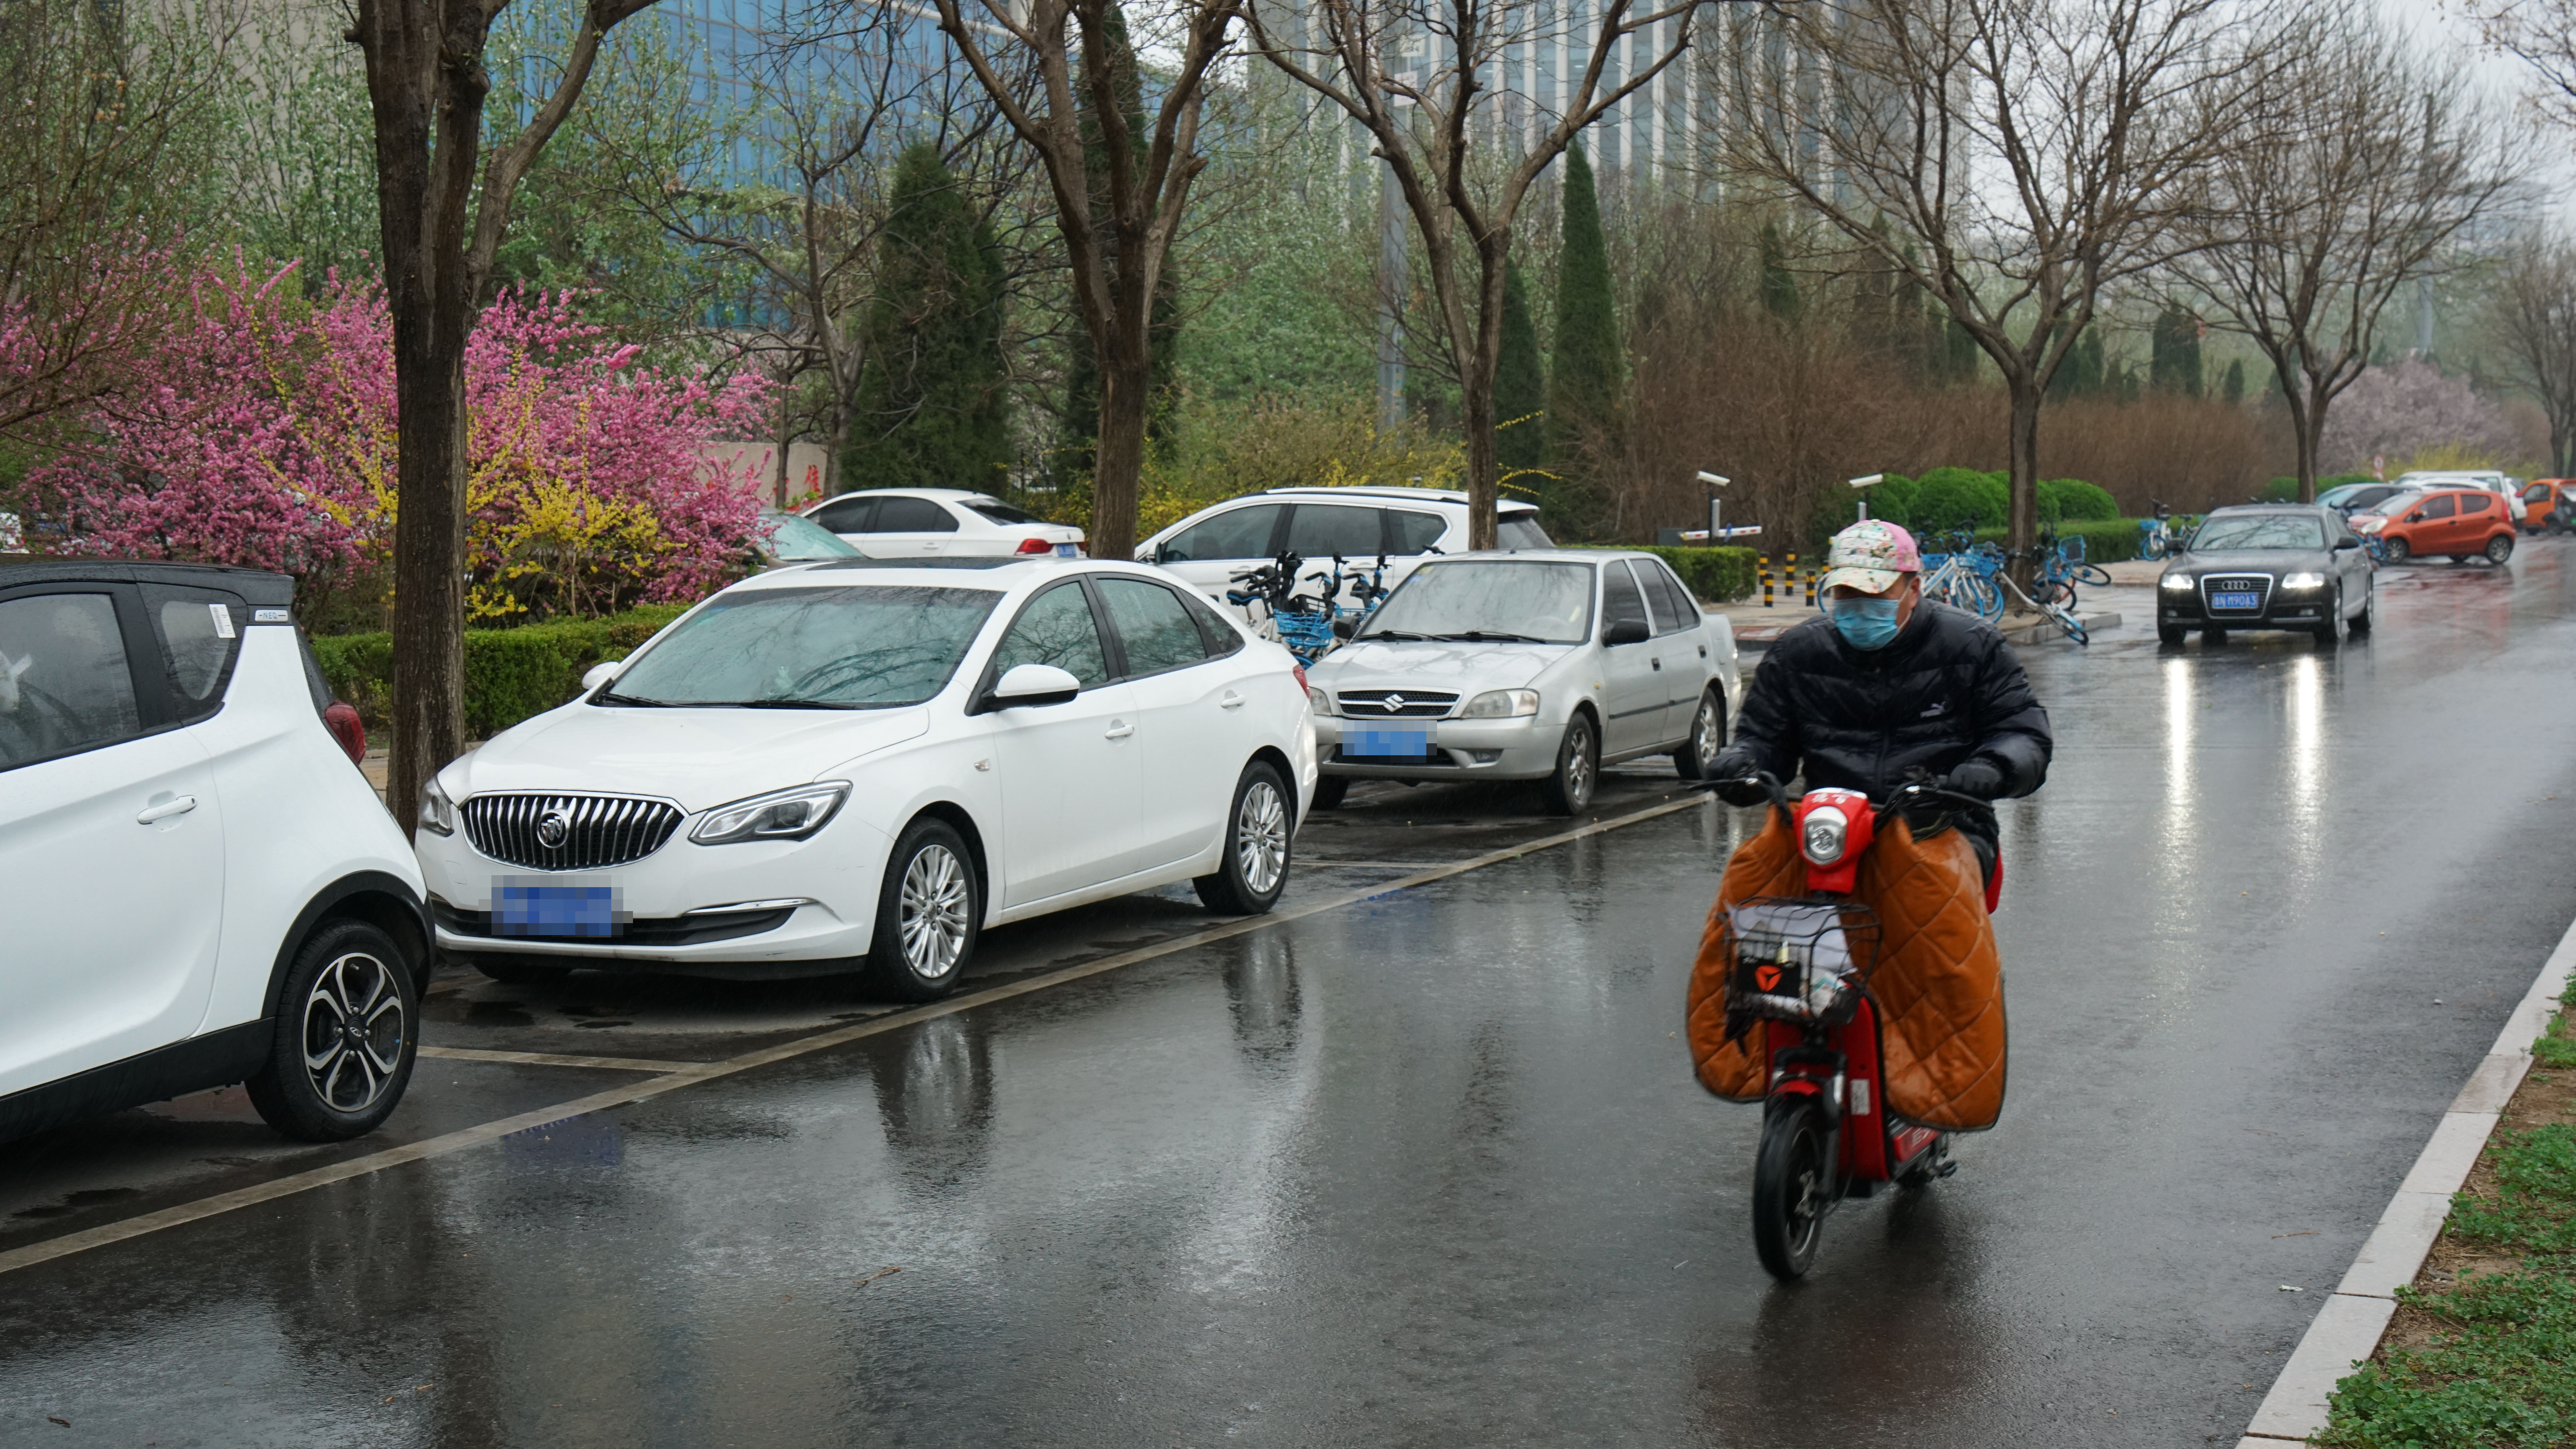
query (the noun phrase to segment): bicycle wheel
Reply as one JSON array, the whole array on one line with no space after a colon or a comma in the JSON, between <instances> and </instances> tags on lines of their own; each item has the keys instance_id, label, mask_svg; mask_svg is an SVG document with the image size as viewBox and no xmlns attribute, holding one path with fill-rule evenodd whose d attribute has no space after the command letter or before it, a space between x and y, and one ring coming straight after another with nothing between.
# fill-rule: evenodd
<instances>
[{"instance_id":1,"label":"bicycle wheel","mask_svg":"<svg viewBox=\"0 0 2576 1449\"><path fill-rule=\"evenodd\" d=\"M1994 577L1979 574L1971 576L1970 604L1978 614L1990 620L1999 620L2005 611L2006 603L2004 595Z\"/></svg>"},{"instance_id":2,"label":"bicycle wheel","mask_svg":"<svg viewBox=\"0 0 2576 1449\"><path fill-rule=\"evenodd\" d=\"M2052 604L2044 607L2043 612L2065 632L2066 636L2081 646L2089 646L2088 632L2077 616L2064 607Z\"/></svg>"},{"instance_id":3,"label":"bicycle wheel","mask_svg":"<svg viewBox=\"0 0 2576 1449\"><path fill-rule=\"evenodd\" d=\"M2087 563L2078 566L2074 571L2074 581L2093 587L2108 587L2113 585L2114 580L2102 566Z\"/></svg>"}]
</instances>

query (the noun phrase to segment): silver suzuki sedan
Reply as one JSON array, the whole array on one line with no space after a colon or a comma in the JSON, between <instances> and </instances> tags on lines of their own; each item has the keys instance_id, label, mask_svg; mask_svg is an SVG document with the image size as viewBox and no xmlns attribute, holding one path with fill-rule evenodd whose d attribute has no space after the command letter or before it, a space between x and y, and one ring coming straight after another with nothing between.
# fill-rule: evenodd
<instances>
[{"instance_id":1,"label":"silver suzuki sedan","mask_svg":"<svg viewBox=\"0 0 2576 1449\"><path fill-rule=\"evenodd\" d=\"M1722 748L1741 690L1732 631L1724 615L1704 613L1663 561L1651 554L1602 550L1467 553L1425 561L1345 643L1307 670L1323 776L1314 808L1336 808L1353 779L1536 781L1550 810L1571 814L1588 806L1602 765L1650 755L1670 754L1683 778L1696 779Z\"/></svg>"}]
</instances>

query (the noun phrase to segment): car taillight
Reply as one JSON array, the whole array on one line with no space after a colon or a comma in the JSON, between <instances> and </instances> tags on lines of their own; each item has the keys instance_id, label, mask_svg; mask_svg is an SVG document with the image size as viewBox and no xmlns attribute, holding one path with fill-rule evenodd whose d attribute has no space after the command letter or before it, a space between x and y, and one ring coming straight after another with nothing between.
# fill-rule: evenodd
<instances>
[{"instance_id":1,"label":"car taillight","mask_svg":"<svg viewBox=\"0 0 2576 1449\"><path fill-rule=\"evenodd\" d=\"M1027 555L1046 554L1052 553L1054 545L1051 541L1037 537L1030 537L1022 540L1015 550L1017 554Z\"/></svg>"},{"instance_id":2,"label":"car taillight","mask_svg":"<svg viewBox=\"0 0 2576 1449\"><path fill-rule=\"evenodd\" d=\"M323 722L352 761L362 765L367 747L363 722L355 708L345 702L333 701L323 712Z\"/></svg>"},{"instance_id":3,"label":"car taillight","mask_svg":"<svg viewBox=\"0 0 2576 1449\"><path fill-rule=\"evenodd\" d=\"M1303 692L1310 690L1306 674L1301 665L1292 665L1292 671L1299 689Z\"/></svg>"}]
</instances>

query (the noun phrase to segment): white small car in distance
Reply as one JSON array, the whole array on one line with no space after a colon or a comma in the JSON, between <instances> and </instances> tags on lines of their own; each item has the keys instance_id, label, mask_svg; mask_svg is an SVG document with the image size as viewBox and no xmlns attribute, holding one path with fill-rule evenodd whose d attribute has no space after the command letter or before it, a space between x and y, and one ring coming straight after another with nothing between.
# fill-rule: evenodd
<instances>
[{"instance_id":1,"label":"white small car in distance","mask_svg":"<svg viewBox=\"0 0 2576 1449\"><path fill-rule=\"evenodd\" d=\"M348 706L334 704L291 619L292 581L282 575L188 564L44 562L0 566L0 1109L0 1138L211 1087L245 1081L253 1106L280 1132L312 1141L342 1140L375 1129L397 1106L414 1064L419 996L431 962L421 879L403 835L360 771L364 735Z\"/></svg>"},{"instance_id":2,"label":"white small car in distance","mask_svg":"<svg viewBox=\"0 0 2576 1449\"><path fill-rule=\"evenodd\" d=\"M1215 912L1263 913L1285 888L1293 834L1317 781L1313 728L1297 663L1148 568L1114 561L954 559L905 561L855 559L776 569L726 589L668 626L622 664L599 666L585 697L503 732L425 786L416 841L440 947L501 980L537 979L576 967L759 979L866 971L883 994L929 1000L955 988L983 928L1188 879Z\"/></svg>"},{"instance_id":3,"label":"white small car in distance","mask_svg":"<svg viewBox=\"0 0 2576 1449\"><path fill-rule=\"evenodd\" d=\"M1002 500L964 490L927 488L855 491L806 507L803 514L871 558L982 556L1080 556L1086 536L1080 528L1045 522Z\"/></svg>"},{"instance_id":4,"label":"white small car in distance","mask_svg":"<svg viewBox=\"0 0 2576 1449\"><path fill-rule=\"evenodd\" d=\"M1308 676L1324 779L1314 807L1335 808L1353 779L1536 781L1551 811L1574 814L1589 805L1602 764L1669 753L1683 779L1698 779L1721 750L1742 690L1732 629L1723 614L1704 614L1663 561L1650 554L1587 550L1470 554L1424 561L1347 642L1314 665Z\"/></svg>"},{"instance_id":5,"label":"white small car in distance","mask_svg":"<svg viewBox=\"0 0 2576 1449\"><path fill-rule=\"evenodd\" d=\"M1335 556L1354 566L1387 562L1381 585L1392 589L1422 558L1468 551L1467 495L1462 491L1396 487L1315 487L1272 490L1219 503L1163 529L1139 546L1137 557L1181 578L1222 607L1234 576L1265 565L1285 551L1305 561L1300 575L1330 569ZM1507 499L1498 504L1498 541L1504 550L1554 547L1538 522L1536 505Z\"/></svg>"}]
</instances>

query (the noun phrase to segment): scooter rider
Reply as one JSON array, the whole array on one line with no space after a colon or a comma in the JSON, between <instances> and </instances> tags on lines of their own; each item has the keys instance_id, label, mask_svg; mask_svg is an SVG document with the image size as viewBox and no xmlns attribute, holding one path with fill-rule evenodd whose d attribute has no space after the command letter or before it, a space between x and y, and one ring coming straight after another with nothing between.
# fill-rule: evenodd
<instances>
[{"instance_id":1,"label":"scooter rider","mask_svg":"<svg viewBox=\"0 0 2576 1449\"><path fill-rule=\"evenodd\" d=\"M1824 579L1825 611L1785 632L1761 658L1731 743L1706 774L1729 804L1751 807L1770 798L1756 770L1785 781L1803 772L1807 788L1850 787L1883 802L1902 784L1928 779L1957 792L1988 800L2029 794L2043 783L2053 750L2051 726L2013 650L1985 618L1921 597L1919 548L1904 527L1865 519L1833 537ZM1953 816L1991 877L1997 855L1992 820L1979 811Z\"/></svg>"}]
</instances>

